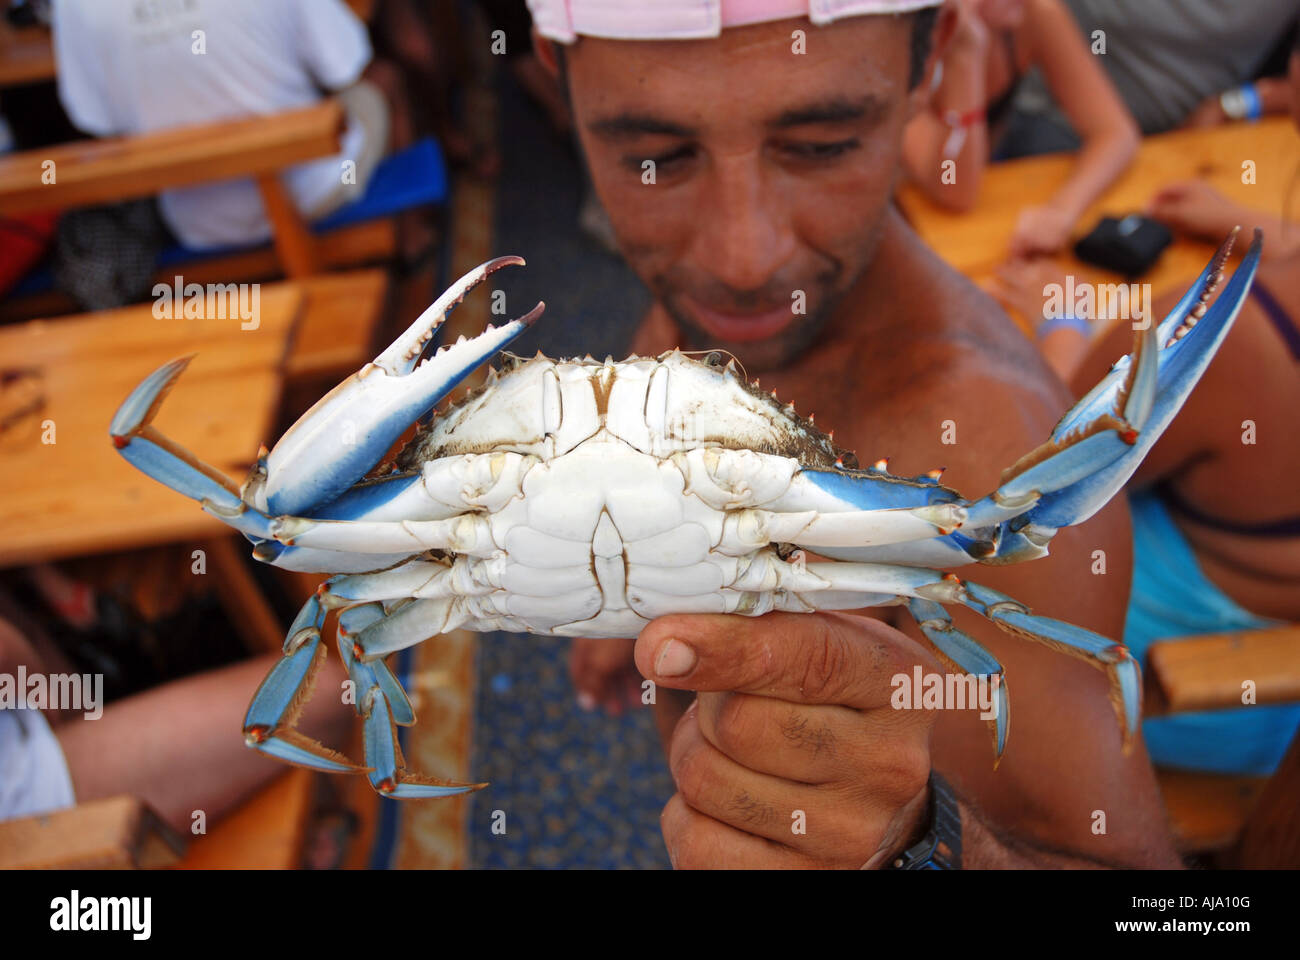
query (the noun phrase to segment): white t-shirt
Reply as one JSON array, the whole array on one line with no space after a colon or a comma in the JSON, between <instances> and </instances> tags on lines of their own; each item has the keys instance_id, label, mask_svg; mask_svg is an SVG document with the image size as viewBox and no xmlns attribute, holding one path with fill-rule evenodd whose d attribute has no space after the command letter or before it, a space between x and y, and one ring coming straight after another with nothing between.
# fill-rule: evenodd
<instances>
[{"instance_id":1,"label":"white t-shirt","mask_svg":"<svg viewBox=\"0 0 1300 960\"><path fill-rule=\"evenodd\" d=\"M59 92L65 110L76 127L98 136L133 134L300 108L319 101L325 91L335 91L356 83L372 56L365 26L341 0L53 0L53 28ZM163 216L184 245L197 248L258 243L272 235L257 188L246 178L163 192L160 203ZM284 181L300 210L313 211L339 184L343 159L356 160L364 142L364 130L351 123L343 134L341 155L304 164L287 171Z\"/></svg>"},{"instance_id":2,"label":"white t-shirt","mask_svg":"<svg viewBox=\"0 0 1300 960\"><path fill-rule=\"evenodd\" d=\"M59 742L40 710L0 709L0 820L32 816L74 806L76 802L69 770Z\"/></svg>"}]
</instances>

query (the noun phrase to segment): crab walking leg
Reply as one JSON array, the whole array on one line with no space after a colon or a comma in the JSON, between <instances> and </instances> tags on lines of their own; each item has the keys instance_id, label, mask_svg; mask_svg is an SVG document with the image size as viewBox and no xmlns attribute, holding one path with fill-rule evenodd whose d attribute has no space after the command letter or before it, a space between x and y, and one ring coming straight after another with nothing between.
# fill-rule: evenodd
<instances>
[{"instance_id":1,"label":"crab walking leg","mask_svg":"<svg viewBox=\"0 0 1300 960\"><path fill-rule=\"evenodd\" d=\"M797 598L815 609L845 609L880 604L872 595L891 594L903 598L918 598L943 604L960 603L984 617L1008 633L1044 644L1059 652L1070 654L1108 672L1111 682L1112 702L1120 721L1126 750L1136 733L1141 707L1140 671L1135 661L1124 645L1069 623L1031 614L1028 607L999 592L939 570L880 564L820 562L806 564L806 573L821 580L832 597L820 603L817 589L803 588Z\"/></svg>"},{"instance_id":2,"label":"crab walking leg","mask_svg":"<svg viewBox=\"0 0 1300 960\"><path fill-rule=\"evenodd\" d=\"M338 752L332 750L298 732L294 726L311 691L326 653L319 634L326 612L314 595L301 610L290 629L284 647L284 656L272 669L255 694L244 721L245 742L250 746L283 760L327 772L359 772L363 769Z\"/></svg>"},{"instance_id":3,"label":"crab walking leg","mask_svg":"<svg viewBox=\"0 0 1300 960\"><path fill-rule=\"evenodd\" d=\"M417 554L431 549L446 550L478 557L490 557L500 549L493 539L490 519L484 515L467 513L450 519L423 521L410 520L379 522L355 521L318 521L300 517L278 517L272 522L271 536L286 545L359 554Z\"/></svg>"},{"instance_id":4,"label":"crab walking leg","mask_svg":"<svg viewBox=\"0 0 1300 960\"><path fill-rule=\"evenodd\" d=\"M364 721L364 747L371 785L382 795L399 798L445 797L474 791L487 785L463 783L416 775L406 770L395 727L413 725L416 719L411 703L396 677L381 658L383 653L368 652L361 642L372 629L380 628L413 605L399 607L399 614L389 615L381 603L366 603L345 608L339 618L338 649L355 686L357 711ZM403 646L410 646L432 635L416 631Z\"/></svg>"},{"instance_id":5,"label":"crab walking leg","mask_svg":"<svg viewBox=\"0 0 1300 960\"><path fill-rule=\"evenodd\" d=\"M199 459L155 429L151 424L167 394L193 359L193 355L168 362L154 371L137 386L116 411L109 428L111 439L121 455L144 473L175 490L200 502L203 509L249 536L261 539L270 538L270 518L242 501L238 487L220 471Z\"/></svg>"},{"instance_id":6,"label":"crab walking leg","mask_svg":"<svg viewBox=\"0 0 1300 960\"><path fill-rule=\"evenodd\" d=\"M351 608L341 613L339 621L340 643L346 636L356 659L369 662L464 625L473 616L460 597L409 601L377 618L373 616L372 605Z\"/></svg>"},{"instance_id":7,"label":"crab walking leg","mask_svg":"<svg viewBox=\"0 0 1300 960\"><path fill-rule=\"evenodd\" d=\"M425 463L420 471L395 475L358 484L307 518L276 518L283 536L297 524L311 525L318 521L395 524L405 521L449 520L468 510L482 510L492 515L520 495L524 476L538 462L536 457L507 452L447 457ZM374 554L375 542L368 539L375 527L357 527L352 538L335 526L334 548L288 545L271 539L256 543L253 556L276 567L313 572L364 573L390 568L410 556L428 549L424 544L399 531L394 552ZM384 597L417 595L408 591L395 590Z\"/></svg>"},{"instance_id":8,"label":"crab walking leg","mask_svg":"<svg viewBox=\"0 0 1300 960\"><path fill-rule=\"evenodd\" d=\"M439 348L434 354L416 365L423 350L451 306L481 280L504 265L524 262L520 257L506 257L486 263L459 281L385 351L322 398L284 434L266 459L265 483L251 496L254 503L268 513L284 515L303 514L338 497L374 467L408 427L424 415L471 372L524 332L545 310L542 302L523 317L489 329L476 337Z\"/></svg>"},{"instance_id":9,"label":"crab walking leg","mask_svg":"<svg viewBox=\"0 0 1300 960\"><path fill-rule=\"evenodd\" d=\"M1004 668L983 646L955 626L949 613L939 604L930 600L914 598L907 602L907 608L924 634L950 666L977 678L991 687L994 697L990 725L992 729L996 763L1001 759L1005 748L1009 725L1009 699Z\"/></svg>"},{"instance_id":10,"label":"crab walking leg","mask_svg":"<svg viewBox=\"0 0 1300 960\"><path fill-rule=\"evenodd\" d=\"M380 794L392 798L407 799L443 797L464 794L482 789L487 783L461 783L412 774L406 768L389 702L378 686L366 690L360 702L364 719L364 746L367 762L371 767L368 777L372 785Z\"/></svg>"}]
</instances>

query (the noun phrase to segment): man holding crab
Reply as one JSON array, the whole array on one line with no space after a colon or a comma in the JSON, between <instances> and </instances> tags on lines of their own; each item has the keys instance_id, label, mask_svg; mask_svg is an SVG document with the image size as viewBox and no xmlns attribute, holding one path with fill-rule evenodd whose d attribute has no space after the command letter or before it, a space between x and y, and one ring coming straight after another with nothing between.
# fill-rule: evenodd
<instances>
[{"instance_id":1,"label":"man holding crab","mask_svg":"<svg viewBox=\"0 0 1300 960\"><path fill-rule=\"evenodd\" d=\"M667 0L651 5L625 0L531 0L539 54L566 86L591 175L627 259L656 297L633 346L643 356L675 347L729 350L763 385L835 430L837 442L869 460L888 455L890 472L912 477L945 465L944 484L975 498L998 486L1000 472L1046 438L1072 398L997 306L928 250L891 204L906 121L920 111L956 17L936 0ZM995 771L988 728L975 711L893 709L894 676L945 672L911 619L888 606L867 617L828 613L665 617L648 626L635 643L636 668L659 688L658 705L677 790L661 816L665 842L677 867L1117 867L1177 865L1153 775L1140 741L1125 755L1104 672L960 613L958 625L998 657L1015 692L1015 730ZM1049 557L1021 565L971 567L971 578L1012 595L1040 613L1118 638L1123 631L1132 557L1126 507L1116 500L1086 523L1057 533ZM573 669L579 689L600 698L611 681L613 645L578 642Z\"/></svg>"}]
</instances>

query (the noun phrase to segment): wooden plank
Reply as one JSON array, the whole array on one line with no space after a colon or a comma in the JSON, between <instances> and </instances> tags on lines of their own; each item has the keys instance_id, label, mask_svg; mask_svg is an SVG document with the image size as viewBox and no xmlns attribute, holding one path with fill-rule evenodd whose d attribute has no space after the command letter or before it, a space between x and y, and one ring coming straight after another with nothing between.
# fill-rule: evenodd
<instances>
[{"instance_id":1,"label":"wooden plank","mask_svg":"<svg viewBox=\"0 0 1300 960\"><path fill-rule=\"evenodd\" d=\"M344 269L390 260L396 252L396 225L392 219L382 218L328 231L317 239L316 249L321 267L326 270ZM154 277L155 282L173 283L179 271L185 282L247 282L283 278L283 268L275 249L263 249L200 260L159 270ZM78 306L67 296L55 291L0 301L0 324L77 313Z\"/></svg>"},{"instance_id":2,"label":"wooden plank","mask_svg":"<svg viewBox=\"0 0 1300 960\"><path fill-rule=\"evenodd\" d=\"M152 869L170 865L178 861L185 848L185 839L170 828L143 802L131 796L117 796L42 815L0 822L0 869Z\"/></svg>"},{"instance_id":3,"label":"wooden plank","mask_svg":"<svg viewBox=\"0 0 1300 960\"><path fill-rule=\"evenodd\" d=\"M258 175L257 182L267 217L271 225L275 248L287 277L294 279L306 277L318 272L318 265L315 240L276 171Z\"/></svg>"},{"instance_id":4,"label":"wooden plank","mask_svg":"<svg viewBox=\"0 0 1300 960\"><path fill-rule=\"evenodd\" d=\"M254 653L282 651L285 639L285 630L248 568L245 555L249 552L248 542L241 536L214 537L204 544L209 572L213 574L213 582L217 596L229 620L243 639L247 648Z\"/></svg>"},{"instance_id":5,"label":"wooden plank","mask_svg":"<svg viewBox=\"0 0 1300 960\"><path fill-rule=\"evenodd\" d=\"M11 410L0 430L0 454L6 465L0 473L0 566L182 540L205 540L230 530L191 501L140 473L115 452L106 433L113 413L142 378L168 360L196 352L196 358L157 416L155 426L234 479L242 479L262 442L269 439L289 333L302 305L302 293L293 284L261 287L258 329L241 331L239 318L157 319L148 305L0 329L0 357L6 375L0 385L0 409Z\"/></svg>"},{"instance_id":6,"label":"wooden plank","mask_svg":"<svg viewBox=\"0 0 1300 960\"><path fill-rule=\"evenodd\" d=\"M1244 684L1252 683L1255 702L1261 704L1300 701L1300 624L1271 629L1204 635L1154 643L1148 651L1147 692L1144 714L1150 716L1166 713L1224 709L1243 706Z\"/></svg>"},{"instance_id":7,"label":"wooden plank","mask_svg":"<svg viewBox=\"0 0 1300 960\"><path fill-rule=\"evenodd\" d=\"M40 26L16 28L0 20L0 88L51 81L56 78L56 66L50 30Z\"/></svg>"},{"instance_id":8,"label":"wooden plank","mask_svg":"<svg viewBox=\"0 0 1300 960\"><path fill-rule=\"evenodd\" d=\"M1080 217L1075 238L1093 227L1101 215L1121 216L1142 210L1158 190L1180 180L1201 179L1243 206L1275 214L1282 209L1300 159L1300 140L1288 118L1270 118L1255 124L1234 124L1202 130L1177 131L1145 138L1131 167ZM986 169L977 205L968 212L956 213L935 206L913 185L902 186L896 197L899 207L925 240L948 263L978 283L987 282L1004 259L1019 213L1026 207L1045 203L1068 177L1076 158L1069 154L1057 154L992 165ZM1182 287L1201 271L1216 245L1178 237L1142 281L1151 283L1153 296ZM1067 252L1060 257L1064 269L1084 281L1116 284L1127 279L1083 263ZM1255 184L1242 183L1244 161L1255 162Z\"/></svg>"},{"instance_id":9,"label":"wooden plank","mask_svg":"<svg viewBox=\"0 0 1300 960\"><path fill-rule=\"evenodd\" d=\"M1236 777L1163 769L1157 769L1157 777L1163 797L1167 815L1179 850L1184 853L1210 852L1227 849L1236 841L1267 782L1264 777Z\"/></svg>"},{"instance_id":10,"label":"wooden plank","mask_svg":"<svg viewBox=\"0 0 1300 960\"><path fill-rule=\"evenodd\" d=\"M304 296L302 317L295 331L286 366L286 376L299 377L330 374L345 376L357 370L376 353L375 335L386 300L388 282L385 271L376 269L313 277L300 283Z\"/></svg>"},{"instance_id":11,"label":"wooden plank","mask_svg":"<svg viewBox=\"0 0 1300 960\"><path fill-rule=\"evenodd\" d=\"M300 863L305 827L312 808L316 773L296 767L290 769L210 828L208 833L192 839L184 859L176 865L176 869L295 869Z\"/></svg>"},{"instance_id":12,"label":"wooden plank","mask_svg":"<svg viewBox=\"0 0 1300 960\"><path fill-rule=\"evenodd\" d=\"M165 189L224 179L272 173L301 162L338 153L344 121L343 108L331 98L304 109L213 124L174 128L142 135L79 142L0 157L0 213L8 214L68 208L152 195ZM54 182L47 182L52 169Z\"/></svg>"}]
</instances>

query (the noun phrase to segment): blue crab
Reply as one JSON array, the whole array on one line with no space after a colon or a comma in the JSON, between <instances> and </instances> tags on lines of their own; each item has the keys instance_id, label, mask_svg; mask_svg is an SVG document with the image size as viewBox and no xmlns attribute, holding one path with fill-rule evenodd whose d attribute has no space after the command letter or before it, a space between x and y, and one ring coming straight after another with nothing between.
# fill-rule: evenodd
<instances>
[{"instance_id":1,"label":"blue crab","mask_svg":"<svg viewBox=\"0 0 1300 960\"><path fill-rule=\"evenodd\" d=\"M971 502L930 475L909 478L890 474L882 464L865 469L810 423L759 390L718 353L699 360L679 352L619 362L512 357L479 389L435 417L433 407L467 375L520 335L544 309L424 355L449 310L487 276L520 257L493 259L458 281L385 351L315 404L255 465L240 487L149 425L190 358L166 363L137 386L112 419L110 435L123 457L249 537L257 559L280 567L331 574L292 622L279 660L254 696L243 725L247 744L273 756L320 770L365 773L377 792L394 798L448 796L481 787L416 775L403 762L395 728L416 722L411 704L384 657L455 627L577 636L633 636L655 616L687 612L761 614L904 604L948 666L989 680L995 693L994 748L1001 756L1008 730L1007 691L1000 662L954 624L944 604L962 605L1011 633L1083 659L1107 672L1127 744L1141 713L1139 667L1122 645L1074 625L1033 614L1020 602L946 570L966 563L1005 564L1042 557L1057 529L1086 521L1118 492L1183 404L1229 330L1251 284L1261 250L1259 236L1209 312L1205 304L1222 279L1230 238L1164 322L1136 333L1134 350L1061 419L1046 442L1005 471L998 490ZM293 725L326 652L322 631L326 614L339 609L338 650L356 690L356 709L364 724L364 766L304 736ZM418 433L382 471L374 470L404 431L419 421Z\"/></svg>"}]
</instances>

